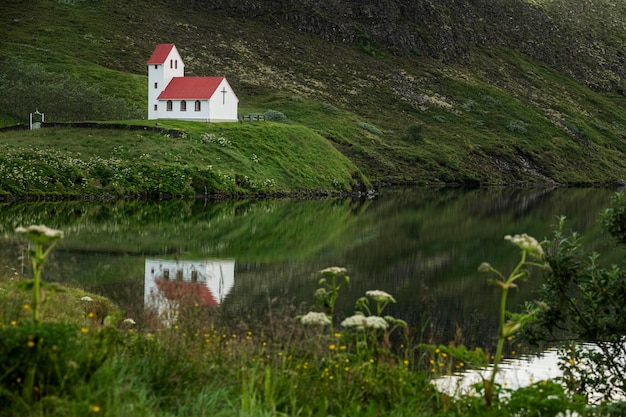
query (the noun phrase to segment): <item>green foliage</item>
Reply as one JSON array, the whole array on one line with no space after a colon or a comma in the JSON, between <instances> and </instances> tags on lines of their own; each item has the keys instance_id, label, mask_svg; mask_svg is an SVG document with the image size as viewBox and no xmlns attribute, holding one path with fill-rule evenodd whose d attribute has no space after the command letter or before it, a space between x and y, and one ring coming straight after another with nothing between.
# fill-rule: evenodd
<instances>
[{"instance_id":1,"label":"green foliage","mask_svg":"<svg viewBox=\"0 0 626 417\"><path fill-rule=\"evenodd\" d=\"M564 371L564 381L572 391L586 396L598 395L607 400L621 398L626 392L626 372L623 362L613 360L626 354L622 336L626 331L626 273L622 265L603 266L599 253L586 254L581 248L581 235L565 231L565 218L562 217L550 241L546 242L546 259L550 268L540 289L538 302L548 307L538 315L538 321L523 332L524 339L535 343L543 341L570 340L588 345L569 344L562 350L561 365ZM624 198L622 194L614 196L613 207L604 211L603 224L618 242L623 245L624 215Z\"/></svg>"},{"instance_id":2,"label":"green foliage","mask_svg":"<svg viewBox=\"0 0 626 417\"><path fill-rule=\"evenodd\" d=\"M116 330L107 330L96 333L72 324L60 323L39 323L25 319L16 324L0 328L0 397L4 405L11 404L18 411L23 403L28 404L46 397L64 397L72 394L83 386L104 362L112 348Z\"/></svg>"},{"instance_id":3,"label":"green foliage","mask_svg":"<svg viewBox=\"0 0 626 417\"><path fill-rule=\"evenodd\" d=\"M506 403L506 408L512 416L527 417L543 417L564 415L565 410L583 413L585 406L585 402L578 398L573 399L565 393L562 385L557 382L549 380L545 380L533 384L527 387L523 387L516 390L511 391L510 399Z\"/></svg>"}]
</instances>

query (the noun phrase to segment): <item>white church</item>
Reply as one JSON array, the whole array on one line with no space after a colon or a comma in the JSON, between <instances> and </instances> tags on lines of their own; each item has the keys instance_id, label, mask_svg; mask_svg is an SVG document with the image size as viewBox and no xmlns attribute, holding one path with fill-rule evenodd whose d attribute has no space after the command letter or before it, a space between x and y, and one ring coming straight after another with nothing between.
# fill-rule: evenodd
<instances>
[{"instance_id":1,"label":"white church","mask_svg":"<svg viewBox=\"0 0 626 417\"><path fill-rule=\"evenodd\" d=\"M148 61L148 119L172 119L208 122L238 122L238 99L225 77L184 77L184 63L174 44L159 44Z\"/></svg>"}]
</instances>

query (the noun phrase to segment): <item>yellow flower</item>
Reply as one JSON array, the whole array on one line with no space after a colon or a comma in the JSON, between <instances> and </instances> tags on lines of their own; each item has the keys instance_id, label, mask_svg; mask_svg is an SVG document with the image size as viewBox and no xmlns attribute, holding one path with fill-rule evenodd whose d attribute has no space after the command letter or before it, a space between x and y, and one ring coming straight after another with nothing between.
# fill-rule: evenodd
<instances>
[{"instance_id":1,"label":"yellow flower","mask_svg":"<svg viewBox=\"0 0 626 417\"><path fill-rule=\"evenodd\" d=\"M408 366L409 365L409 361L405 359L404 362L403 360L404 365Z\"/></svg>"},{"instance_id":2,"label":"yellow flower","mask_svg":"<svg viewBox=\"0 0 626 417\"><path fill-rule=\"evenodd\" d=\"M23 307L24 310L29 310L30 308L31 307L27 304L24 304Z\"/></svg>"},{"instance_id":3,"label":"yellow flower","mask_svg":"<svg viewBox=\"0 0 626 417\"><path fill-rule=\"evenodd\" d=\"M17 324L18 323L14 320L12 320L10 324L13 326L16 326Z\"/></svg>"},{"instance_id":4,"label":"yellow flower","mask_svg":"<svg viewBox=\"0 0 626 417\"><path fill-rule=\"evenodd\" d=\"M335 344L331 344L329 347L330 350L335 350L336 346Z\"/></svg>"},{"instance_id":5,"label":"yellow flower","mask_svg":"<svg viewBox=\"0 0 626 417\"><path fill-rule=\"evenodd\" d=\"M31 340L30 339L27 343L27 345L30 349L31 348L35 346L35 342Z\"/></svg>"},{"instance_id":6,"label":"yellow flower","mask_svg":"<svg viewBox=\"0 0 626 417\"><path fill-rule=\"evenodd\" d=\"M97 405L93 405L90 407L92 412L97 413L101 411L101 407Z\"/></svg>"},{"instance_id":7,"label":"yellow flower","mask_svg":"<svg viewBox=\"0 0 626 417\"><path fill-rule=\"evenodd\" d=\"M335 334L334 332L334 336L335 338L339 338L341 337L341 333L337 332Z\"/></svg>"},{"instance_id":8,"label":"yellow flower","mask_svg":"<svg viewBox=\"0 0 626 417\"><path fill-rule=\"evenodd\" d=\"M89 312L88 315L89 318L92 318L96 315L92 312Z\"/></svg>"},{"instance_id":9,"label":"yellow flower","mask_svg":"<svg viewBox=\"0 0 626 417\"><path fill-rule=\"evenodd\" d=\"M82 333L88 333L89 331L89 329L85 327L82 327L81 330Z\"/></svg>"}]
</instances>

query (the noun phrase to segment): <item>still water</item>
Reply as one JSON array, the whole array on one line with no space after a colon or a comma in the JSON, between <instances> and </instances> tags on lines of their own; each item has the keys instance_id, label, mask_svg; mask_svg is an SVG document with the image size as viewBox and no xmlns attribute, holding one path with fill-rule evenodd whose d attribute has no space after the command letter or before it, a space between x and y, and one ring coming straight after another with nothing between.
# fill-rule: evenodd
<instances>
[{"instance_id":1,"label":"still water","mask_svg":"<svg viewBox=\"0 0 626 417\"><path fill-rule=\"evenodd\" d=\"M262 310L278 303L312 304L320 270L330 266L347 267L352 283L341 290L337 305L339 314L350 315L356 300L368 290L377 289L391 293L399 301L386 312L407 321L418 337L435 343L462 342L469 346L490 347L496 338L498 290L487 284L487 276L476 271L483 260L506 273L518 261L518 249L503 239L506 234L527 233L541 240L548 235L559 214L568 217L571 228L584 234L587 248L602 253L607 262L621 258L601 231L597 214L609 205L614 190L602 189L418 189L384 190L373 199L245 200L218 202L200 200L134 201L0 202L0 274L30 273L20 257L24 242L12 232L19 225L42 224L65 231L65 238L57 245L44 272L45 280L72 283L111 298L132 316L144 308L154 294L167 297L168 289L162 282L197 281L206 284L201 294L203 302L235 315L249 309ZM542 279L538 272L511 297L510 309L532 297L532 290Z\"/></svg>"}]
</instances>

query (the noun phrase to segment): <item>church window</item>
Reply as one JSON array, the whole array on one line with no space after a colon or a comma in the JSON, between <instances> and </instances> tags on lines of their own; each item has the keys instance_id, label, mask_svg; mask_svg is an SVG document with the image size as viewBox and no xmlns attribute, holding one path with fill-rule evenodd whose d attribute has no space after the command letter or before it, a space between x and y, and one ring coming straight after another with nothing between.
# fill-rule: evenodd
<instances>
[{"instance_id":1,"label":"church window","mask_svg":"<svg viewBox=\"0 0 626 417\"><path fill-rule=\"evenodd\" d=\"M156 63L154 66L154 69L158 69L158 65Z\"/></svg>"},{"instance_id":2,"label":"church window","mask_svg":"<svg viewBox=\"0 0 626 417\"><path fill-rule=\"evenodd\" d=\"M201 102L198 100L196 100L195 103L195 111L197 112L201 111Z\"/></svg>"},{"instance_id":3,"label":"church window","mask_svg":"<svg viewBox=\"0 0 626 417\"><path fill-rule=\"evenodd\" d=\"M156 81L154 84L154 88L157 89L158 88L158 84Z\"/></svg>"},{"instance_id":4,"label":"church window","mask_svg":"<svg viewBox=\"0 0 626 417\"><path fill-rule=\"evenodd\" d=\"M174 62L174 68L177 69L178 65L177 66L178 62L176 59Z\"/></svg>"},{"instance_id":5,"label":"church window","mask_svg":"<svg viewBox=\"0 0 626 417\"><path fill-rule=\"evenodd\" d=\"M157 111L158 109L158 105L155 104L154 107L154 111Z\"/></svg>"},{"instance_id":6,"label":"church window","mask_svg":"<svg viewBox=\"0 0 626 417\"><path fill-rule=\"evenodd\" d=\"M168 111L172 111L173 109L173 105L171 100L168 100L166 104L166 110Z\"/></svg>"},{"instance_id":7,"label":"church window","mask_svg":"<svg viewBox=\"0 0 626 417\"><path fill-rule=\"evenodd\" d=\"M182 100L180 103L180 111L186 111L186 101Z\"/></svg>"}]
</instances>

